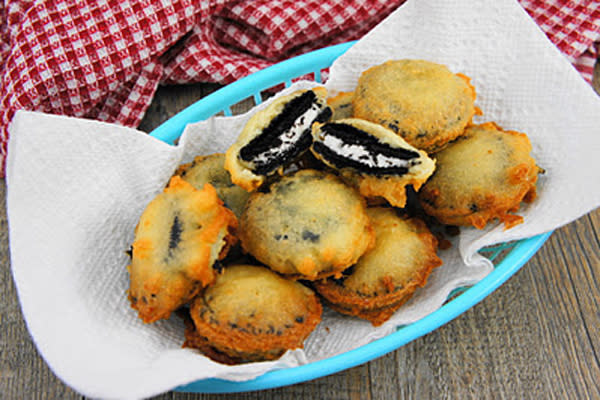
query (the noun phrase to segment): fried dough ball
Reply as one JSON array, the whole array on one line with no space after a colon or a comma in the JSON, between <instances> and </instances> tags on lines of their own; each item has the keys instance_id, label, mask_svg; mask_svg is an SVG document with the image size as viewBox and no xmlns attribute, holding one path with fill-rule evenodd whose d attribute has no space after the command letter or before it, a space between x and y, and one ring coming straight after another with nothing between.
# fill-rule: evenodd
<instances>
[{"instance_id":1,"label":"fried dough ball","mask_svg":"<svg viewBox=\"0 0 600 400\"><path fill-rule=\"evenodd\" d=\"M302 348L304 341L315 328L321 320L322 307L313 291L300 283L288 280L263 267L247 265L233 265L225 268L222 274L217 277L216 282L192 302L190 312L193 323L187 326L185 347L198 348L206 355L216 361L229 364L277 359L288 349Z\"/></svg>"},{"instance_id":2,"label":"fried dough ball","mask_svg":"<svg viewBox=\"0 0 600 400\"><path fill-rule=\"evenodd\" d=\"M367 212L373 224L376 235L375 247L365 253L354 266L344 272L341 279L330 278L313 283L315 290L326 299L328 304L335 310L343 314L355 316L369 321L376 327L389 319L397 309L409 299L418 287L424 286L432 269L441 265L442 261L436 256L437 240L430 232L424 222L416 218L400 218L392 208L369 208Z\"/></svg>"},{"instance_id":3,"label":"fried dough ball","mask_svg":"<svg viewBox=\"0 0 600 400\"><path fill-rule=\"evenodd\" d=\"M223 257L230 246L236 240L232 234L237 226L237 221L233 213L223 205L215 190L210 184L206 184L202 190L198 190L177 176L173 176L165 190L153 199L145 209L135 230L135 237L132 247L132 259L129 267L130 281L128 295L132 308L138 311L139 317L146 323L168 318L173 311L193 298L201 289L214 281L216 274L212 267L215 261Z\"/></svg>"},{"instance_id":4,"label":"fried dough ball","mask_svg":"<svg viewBox=\"0 0 600 400\"><path fill-rule=\"evenodd\" d=\"M433 216L443 223L449 225L472 226L482 230L490 220L497 218L504 222L507 229L522 222L523 218L509 213L518 211L521 201L530 202L535 199L537 178L541 170L530 155L532 148L528 137L523 133L512 131L504 131L494 123L486 123L468 128L463 136L435 155L437 162L437 168L431 178L422 188L419 194L419 198L426 213Z\"/></svg>"},{"instance_id":5,"label":"fried dough ball","mask_svg":"<svg viewBox=\"0 0 600 400\"><path fill-rule=\"evenodd\" d=\"M365 201L356 190L346 185L332 174L313 170L302 170L294 174L287 176L272 185L267 193L256 192L252 194L241 217L239 237L243 249L275 271L293 278L312 280L334 275L339 275L341 271L355 263L362 254L373 245L374 234L365 210Z\"/></svg>"},{"instance_id":6,"label":"fried dough ball","mask_svg":"<svg viewBox=\"0 0 600 400\"><path fill-rule=\"evenodd\" d=\"M184 164L179 167L175 174L180 176L184 180L191 184L197 189L202 189L206 183L210 183L216 190L219 197L224 203L224 205L233 211L235 215L239 218L243 210L245 203L249 196L248 192L242 188L232 183L229 173L224 168L225 154L213 154L205 156L198 156L190 163Z\"/></svg>"},{"instance_id":7,"label":"fried dough ball","mask_svg":"<svg viewBox=\"0 0 600 400\"><path fill-rule=\"evenodd\" d=\"M450 141L462 134L465 128L471 121L476 111L474 104L476 93L468 77L460 74L454 74L445 66L428 61L404 59L406 60L391 60L364 71L360 76L353 100L354 117L368 120L387 127L402 137L410 144L429 153L439 151Z\"/></svg>"},{"instance_id":8,"label":"fried dough ball","mask_svg":"<svg viewBox=\"0 0 600 400\"><path fill-rule=\"evenodd\" d=\"M323 124L317 123L313 124L313 143L311 150L316 157L332 168L337 169L346 180L358 188L362 195L369 198L383 197L392 205L398 207L404 207L406 203L406 186L411 185L418 191L421 186L433 172L435 168L435 162L423 151L416 149L391 131L380 125L362 119L350 118Z\"/></svg>"},{"instance_id":9,"label":"fried dough ball","mask_svg":"<svg viewBox=\"0 0 600 400\"><path fill-rule=\"evenodd\" d=\"M265 108L259 111L251 117L243 129L235 143L227 150L226 156L225 167L230 174L233 182L249 191L253 191L262 185L266 178L277 173L282 174L284 167L295 160L310 148L312 140L310 127L314 121L326 122L331 115L331 111L326 104L326 88L318 87L310 90L300 90L288 95L280 96Z\"/></svg>"}]
</instances>

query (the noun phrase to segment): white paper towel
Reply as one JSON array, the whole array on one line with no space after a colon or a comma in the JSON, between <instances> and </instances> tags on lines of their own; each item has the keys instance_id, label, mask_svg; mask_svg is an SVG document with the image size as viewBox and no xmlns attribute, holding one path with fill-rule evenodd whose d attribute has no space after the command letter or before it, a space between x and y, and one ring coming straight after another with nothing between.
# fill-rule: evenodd
<instances>
[{"instance_id":1,"label":"white paper towel","mask_svg":"<svg viewBox=\"0 0 600 400\"><path fill-rule=\"evenodd\" d=\"M391 58L422 58L448 65L451 70L469 75L478 92L477 104L485 113L478 121L494 121L504 128L527 132L533 144L533 155L547 173L539 179L538 200L520 210L526 222L505 232L501 226L489 226L484 230L464 229L451 250L440 252L445 264L433 273L427 285L387 323L376 329L366 322L325 311L323 322L306 342L305 350L290 351L277 361L231 367L215 363L189 349L181 349L184 328L176 317L147 326L140 322L124 295L128 285L126 250L133 239L133 229L146 204L161 190L176 167L196 155L226 150L250 115L214 119L189 126L177 146L170 146L137 131L104 123L19 111L11 124L7 169L7 202L12 270L27 326L42 356L63 381L85 395L102 398L143 398L195 380L212 377L234 380L248 380L271 369L288 367L328 357L361 345L392 332L397 325L411 323L438 308L455 287L477 282L491 270L491 263L474 252L484 245L538 234L560 226L600 205L600 125L597 120L600 99L547 39L516 1L415 0L406 3L333 64L328 87L332 92L353 89L361 70ZM312 85L303 82L294 88Z\"/></svg>"}]
</instances>

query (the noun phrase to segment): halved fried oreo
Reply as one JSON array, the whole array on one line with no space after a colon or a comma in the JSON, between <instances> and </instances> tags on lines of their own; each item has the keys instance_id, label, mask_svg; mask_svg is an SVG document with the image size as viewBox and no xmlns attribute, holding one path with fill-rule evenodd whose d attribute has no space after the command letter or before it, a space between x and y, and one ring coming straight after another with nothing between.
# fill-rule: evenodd
<instances>
[{"instance_id":1,"label":"halved fried oreo","mask_svg":"<svg viewBox=\"0 0 600 400\"><path fill-rule=\"evenodd\" d=\"M282 171L285 166L307 151L312 143L311 127L314 121L325 122L331 117L331 111L326 104L326 88L318 87L313 89L297 91L289 95L279 97L264 109L256 113L247 123L236 141L228 150L226 154L225 168L229 171L233 182L250 192L257 189L265 180L269 176Z\"/></svg>"},{"instance_id":2,"label":"halved fried oreo","mask_svg":"<svg viewBox=\"0 0 600 400\"><path fill-rule=\"evenodd\" d=\"M412 185L417 191L433 172L435 168L435 162L427 156L425 152L417 149L407 143L393 132L383 126L360 119L351 118L322 124L318 123L313 125L313 143L311 150L315 156L329 166L340 171L341 175L348 181L357 186L361 194L366 197L383 197L392 205L398 207L404 207L406 200L406 185Z\"/></svg>"}]
</instances>

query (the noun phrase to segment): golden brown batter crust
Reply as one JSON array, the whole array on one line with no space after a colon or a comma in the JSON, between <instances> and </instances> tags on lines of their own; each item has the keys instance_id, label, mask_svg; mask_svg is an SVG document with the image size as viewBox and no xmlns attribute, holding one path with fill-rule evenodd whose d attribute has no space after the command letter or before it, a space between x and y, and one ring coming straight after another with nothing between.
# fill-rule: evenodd
<instances>
[{"instance_id":1,"label":"golden brown batter crust","mask_svg":"<svg viewBox=\"0 0 600 400\"><path fill-rule=\"evenodd\" d=\"M248 265L235 265L226 267L221 275L217 277L216 282L193 301L190 312L195 328L189 327L186 331L186 342L184 346L198 348L208 356L220 362L236 363L277 359L288 349L302 348L304 341L315 328L321 320L322 307L313 291L301 284L284 278L266 268Z\"/></svg>"},{"instance_id":2,"label":"golden brown batter crust","mask_svg":"<svg viewBox=\"0 0 600 400\"><path fill-rule=\"evenodd\" d=\"M450 141L461 135L470 122L476 111L474 104L476 93L467 76L460 74L453 74L446 66L423 60L391 60L364 71L360 77L354 94L353 105L354 117L368 120L385 126L404 138L410 144L429 153L439 151Z\"/></svg>"},{"instance_id":3,"label":"golden brown batter crust","mask_svg":"<svg viewBox=\"0 0 600 400\"><path fill-rule=\"evenodd\" d=\"M132 308L136 309L141 319L148 323L169 317L172 312L195 296L201 288L211 283L216 277L213 265L217 259L224 257L228 249L236 240L232 234L237 226L237 221L233 213L223 206L214 188L209 184L199 191L178 176L174 176L165 190L153 199L145 209L135 230L135 237L132 247L132 261L128 268L130 275L130 285L128 295Z\"/></svg>"},{"instance_id":4,"label":"golden brown batter crust","mask_svg":"<svg viewBox=\"0 0 600 400\"><path fill-rule=\"evenodd\" d=\"M424 286L432 269L441 265L442 261L436 255L437 241L422 221L415 218L408 219L399 217L392 208L369 208L367 211L375 229L376 237L375 247L364 254L353 267L346 271L341 279L328 279L314 282L315 290L327 300L329 306L338 312L368 320L376 327L389 319L397 309L409 299L418 287Z\"/></svg>"},{"instance_id":5,"label":"golden brown batter crust","mask_svg":"<svg viewBox=\"0 0 600 400\"><path fill-rule=\"evenodd\" d=\"M238 218L241 214L245 204L249 196L248 192L242 188L233 184L229 174L224 168L225 158L225 154L211 154L213 155L199 156L195 157L191 163L184 164L179 167L175 174L181 176L182 179L188 182L198 189L202 189L206 183L210 183L216 190L224 205L233 211Z\"/></svg>"},{"instance_id":6,"label":"golden brown batter crust","mask_svg":"<svg viewBox=\"0 0 600 400\"><path fill-rule=\"evenodd\" d=\"M513 131L504 131L492 122L468 128L463 136L435 155L437 162L437 169L431 178L422 188L419 194L421 202L426 213L435 217L442 223L450 225L473 226L479 229L484 228L489 221L497 218L504 222L506 229L522 222L522 217L510 213L518 211L521 201L530 202L536 198L536 185L538 174L541 170L530 155L532 147L526 134Z\"/></svg>"},{"instance_id":7,"label":"golden brown batter crust","mask_svg":"<svg viewBox=\"0 0 600 400\"><path fill-rule=\"evenodd\" d=\"M332 174L313 170L302 170L273 184L267 193L256 192L252 194L241 217L239 238L244 249L273 270L291 277L312 280L333 275L339 275L341 271L353 264L373 244L374 236L365 208L365 201L356 190L346 185Z\"/></svg>"},{"instance_id":8,"label":"golden brown batter crust","mask_svg":"<svg viewBox=\"0 0 600 400\"><path fill-rule=\"evenodd\" d=\"M352 103L354 92L340 92L335 96L328 98L327 101L328 106L332 109L332 114L331 121L336 121L341 119L352 118L353 116L353 108Z\"/></svg>"}]
</instances>

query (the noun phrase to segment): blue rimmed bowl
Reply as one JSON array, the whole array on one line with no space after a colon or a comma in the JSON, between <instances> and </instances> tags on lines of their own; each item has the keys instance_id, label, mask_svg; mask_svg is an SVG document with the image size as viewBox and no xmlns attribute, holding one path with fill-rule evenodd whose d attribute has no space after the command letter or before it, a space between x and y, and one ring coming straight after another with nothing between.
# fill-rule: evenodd
<instances>
[{"instance_id":1,"label":"blue rimmed bowl","mask_svg":"<svg viewBox=\"0 0 600 400\"><path fill-rule=\"evenodd\" d=\"M491 273L472 287L455 290L440 309L411 324L400 327L394 332L384 337L345 353L296 367L271 371L257 378L242 382L235 382L218 379L204 379L177 388L176 391L206 393L231 393L267 389L294 384L336 373L372 360L396 349L411 341L428 333L455 318L482 300L514 274L531 258L549 237L552 231L534 237L483 249L480 252L493 261L495 268ZM255 73L226 86L204 98L182 111L152 131L150 135L171 144L181 135L187 124L204 120L216 114L232 115L232 106L249 98L253 99L255 104L262 103L263 92L279 85L290 86L294 78L309 76L320 84L323 70L329 67L335 60L352 46L354 41L314 51L285 61Z\"/></svg>"}]
</instances>

